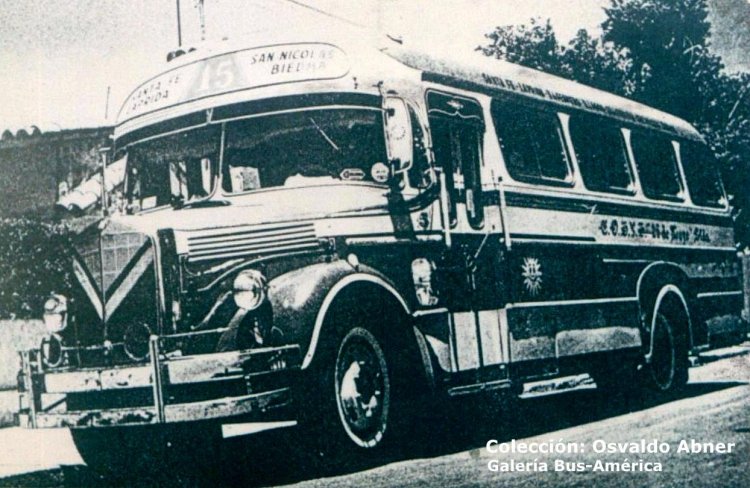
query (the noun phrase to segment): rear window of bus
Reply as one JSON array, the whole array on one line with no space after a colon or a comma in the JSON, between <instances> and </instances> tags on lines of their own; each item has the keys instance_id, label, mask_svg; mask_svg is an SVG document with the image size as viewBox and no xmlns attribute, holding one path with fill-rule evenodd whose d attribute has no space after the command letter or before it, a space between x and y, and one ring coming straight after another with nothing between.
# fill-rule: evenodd
<instances>
[{"instance_id":1,"label":"rear window of bus","mask_svg":"<svg viewBox=\"0 0 750 488\"><path fill-rule=\"evenodd\" d=\"M632 194L632 177L622 134L620 128L600 117L580 114L571 116L569 120L569 128L578 164L585 187L593 191Z\"/></svg>"},{"instance_id":2,"label":"rear window of bus","mask_svg":"<svg viewBox=\"0 0 750 488\"><path fill-rule=\"evenodd\" d=\"M560 123L556 113L536 109L516 103L493 99L491 107L492 116L507 169L511 177L517 181L555 185L567 185L571 183L570 170Z\"/></svg>"},{"instance_id":3,"label":"rear window of bus","mask_svg":"<svg viewBox=\"0 0 750 488\"><path fill-rule=\"evenodd\" d=\"M691 141L682 141L680 145L680 156L690 196L693 203L700 206L722 208L726 206L726 202L719 174L717 161L710 149L705 144Z\"/></svg>"},{"instance_id":4,"label":"rear window of bus","mask_svg":"<svg viewBox=\"0 0 750 488\"><path fill-rule=\"evenodd\" d=\"M682 201L682 188L673 145L669 139L663 136L639 131L633 131L631 141L635 162L643 191L648 198L660 200Z\"/></svg>"}]
</instances>

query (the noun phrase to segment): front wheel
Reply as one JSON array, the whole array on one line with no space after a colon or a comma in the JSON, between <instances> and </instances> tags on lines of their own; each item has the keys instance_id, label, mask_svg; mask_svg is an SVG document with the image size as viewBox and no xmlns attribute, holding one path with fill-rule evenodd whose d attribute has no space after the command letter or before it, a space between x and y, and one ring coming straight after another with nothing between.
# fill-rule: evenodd
<instances>
[{"instance_id":1,"label":"front wheel","mask_svg":"<svg viewBox=\"0 0 750 488\"><path fill-rule=\"evenodd\" d=\"M386 357L380 344L374 335L366 329L357 327L350 330L341 341L336 358L334 375L336 404L340 422L349 439L362 448L375 448L382 442L389 426L388 421L391 404L391 385Z\"/></svg>"},{"instance_id":2,"label":"front wheel","mask_svg":"<svg viewBox=\"0 0 750 488\"><path fill-rule=\"evenodd\" d=\"M298 401L300 408L300 423L305 433L308 455L313 454L318 465L323 468L339 466L344 460L350 466L369 463L373 460L398 456L401 451L409 448L420 433L420 422L414 422L415 414L428 398L419 365L416 346L398 326L402 324L400 316L381 311L382 323L388 324L388 335L380 325L358 323L348 327L335 327L344 321L330 322L330 336L321 347L312 364L304 373L298 389ZM333 316L339 319L373 315L338 312Z\"/></svg>"}]
</instances>

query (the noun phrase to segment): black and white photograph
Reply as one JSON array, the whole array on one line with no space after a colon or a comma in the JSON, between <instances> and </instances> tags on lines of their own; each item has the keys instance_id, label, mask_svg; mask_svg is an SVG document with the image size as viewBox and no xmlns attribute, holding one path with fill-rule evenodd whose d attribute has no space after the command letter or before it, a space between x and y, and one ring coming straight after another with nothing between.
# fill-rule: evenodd
<instances>
[{"instance_id":1,"label":"black and white photograph","mask_svg":"<svg viewBox=\"0 0 750 488\"><path fill-rule=\"evenodd\" d=\"M750 0L0 0L0 487L750 487Z\"/></svg>"}]
</instances>

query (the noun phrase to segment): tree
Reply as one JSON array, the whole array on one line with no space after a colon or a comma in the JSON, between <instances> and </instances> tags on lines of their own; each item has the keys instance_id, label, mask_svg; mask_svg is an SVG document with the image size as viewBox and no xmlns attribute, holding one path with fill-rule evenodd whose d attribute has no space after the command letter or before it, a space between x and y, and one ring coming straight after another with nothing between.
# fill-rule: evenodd
<instances>
[{"instance_id":1,"label":"tree","mask_svg":"<svg viewBox=\"0 0 750 488\"><path fill-rule=\"evenodd\" d=\"M715 88L718 93L714 100L716 108L712 119L706 120L698 127L705 136L720 161L725 184L729 194L733 196L732 204L736 211L736 220L735 225L737 238L745 247L750 245L750 74L743 73L723 77L722 90Z\"/></svg>"},{"instance_id":2,"label":"tree","mask_svg":"<svg viewBox=\"0 0 750 488\"><path fill-rule=\"evenodd\" d=\"M607 18L602 25L603 39L627 50L637 70L642 76L639 80L640 91L633 95L644 102L691 121L700 121L705 115L708 107L704 102L711 98L707 92L708 86L721 77L722 64L720 58L709 51L710 24L707 19L708 9L705 0L685 0L678 2L671 0L611 0L611 6L605 9Z\"/></svg>"},{"instance_id":3,"label":"tree","mask_svg":"<svg viewBox=\"0 0 750 488\"><path fill-rule=\"evenodd\" d=\"M592 37L585 29L581 29L563 50L562 59L571 78L583 83L608 91L624 95L632 95L638 88L638 82L639 78L634 70L634 64L626 50L617 48L613 43Z\"/></svg>"},{"instance_id":4,"label":"tree","mask_svg":"<svg viewBox=\"0 0 750 488\"><path fill-rule=\"evenodd\" d=\"M516 26L510 25L499 27L485 36L491 41L490 45L477 47L486 55L557 75L564 76L568 74L562 63L562 47L558 42L549 19L545 22L540 18L531 18L529 25L522 24Z\"/></svg>"},{"instance_id":5,"label":"tree","mask_svg":"<svg viewBox=\"0 0 750 488\"><path fill-rule=\"evenodd\" d=\"M528 25L523 24L516 26L511 25L498 27L485 37L491 41L488 45L477 48L487 55L578 81L605 90L625 95L632 94L636 89L636 78L633 72L633 64L625 50L617 49L613 44L591 36L585 29L579 30L574 38L566 45L560 44L548 19L532 18Z\"/></svg>"}]
</instances>

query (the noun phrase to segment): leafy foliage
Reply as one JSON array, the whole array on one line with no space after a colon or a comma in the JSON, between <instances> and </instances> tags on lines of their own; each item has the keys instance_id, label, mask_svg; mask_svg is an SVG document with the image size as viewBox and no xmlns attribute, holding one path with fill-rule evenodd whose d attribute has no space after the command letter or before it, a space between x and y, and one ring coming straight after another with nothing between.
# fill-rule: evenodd
<instances>
[{"instance_id":1,"label":"leafy foliage","mask_svg":"<svg viewBox=\"0 0 750 488\"><path fill-rule=\"evenodd\" d=\"M732 196L736 214L737 238L746 245L750 244L750 164L750 74L729 74L725 72L721 58L710 50L710 26L706 0L610 0L610 6L604 10L608 16L601 26L603 34L597 39L583 29L566 45L560 44L549 21L532 18L528 25L498 27L486 36L491 43L479 48L484 54L573 79L586 84L630 97L688 120L700 130L719 159L728 191Z\"/></svg>"},{"instance_id":2,"label":"leafy foliage","mask_svg":"<svg viewBox=\"0 0 750 488\"><path fill-rule=\"evenodd\" d=\"M65 288L69 278L66 273L66 267L63 249L66 232L64 226L27 219L2 219L0 223L0 295L0 318L40 318L43 303L52 291L59 291Z\"/></svg>"},{"instance_id":3,"label":"leafy foliage","mask_svg":"<svg viewBox=\"0 0 750 488\"><path fill-rule=\"evenodd\" d=\"M686 0L678 2L666 0L611 0L611 6L605 9L607 17L603 24L603 39L627 48L634 65L642 67L641 74L648 73L640 80L642 88L637 97L647 103L690 120L695 120L702 110L693 103L700 92L701 79L686 78L682 75L704 71L707 76L717 76L722 66L719 58L706 50L710 27L707 19L708 11L704 0Z\"/></svg>"},{"instance_id":4,"label":"leafy foliage","mask_svg":"<svg viewBox=\"0 0 750 488\"><path fill-rule=\"evenodd\" d=\"M529 25L523 25L498 27L486 36L491 44L478 48L486 55L575 80L605 90L626 95L634 93L636 78L633 73L632 61L625 50L616 48L613 43L593 37L584 29L579 30L574 38L566 46L559 43L549 20L543 21L539 18L531 18Z\"/></svg>"},{"instance_id":5,"label":"leafy foliage","mask_svg":"<svg viewBox=\"0 0 750 488\"><path fill-rule=\"evenodd\" d=\"M539 18L531 18L529 26L525 25L497 27L496 30L486 35L492 44L479 48L486 55L520 64L554 74L565 75L561 60L562 48L559 44L549 19L545 23Z\"/></svg>"}]
</instances>

